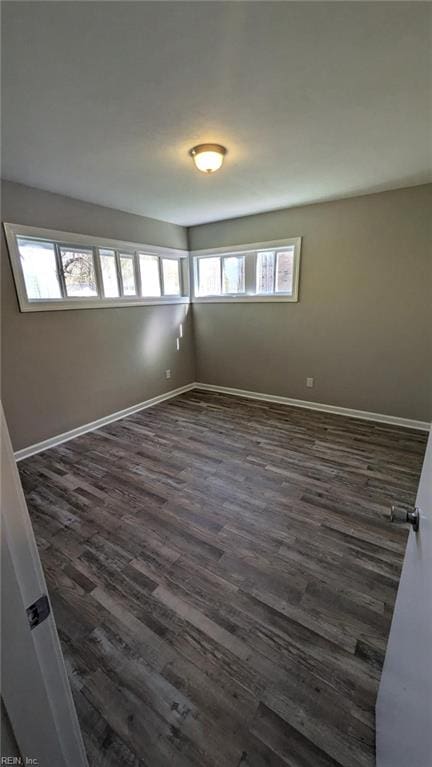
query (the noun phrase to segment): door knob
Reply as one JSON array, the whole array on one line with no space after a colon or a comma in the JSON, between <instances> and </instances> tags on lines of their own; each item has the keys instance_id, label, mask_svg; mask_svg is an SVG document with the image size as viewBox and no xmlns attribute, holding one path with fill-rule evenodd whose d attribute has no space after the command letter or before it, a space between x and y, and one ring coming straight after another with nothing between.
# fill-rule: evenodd
<instances>
[{"instance_id":1,"label":"door knob","mask_svg":"<svg viewBox=\"0 0 432 767\"><path fill-rule=\"evenodd\" d=\"M405 511L401 514L397 512L397 507L392 504L390 514L390 521L393 523L410 523L412 526L414 531L416 532L419 530L420 520L420 511L418 507L416 507L412 510Z\"/></svg>"}]
</instances>

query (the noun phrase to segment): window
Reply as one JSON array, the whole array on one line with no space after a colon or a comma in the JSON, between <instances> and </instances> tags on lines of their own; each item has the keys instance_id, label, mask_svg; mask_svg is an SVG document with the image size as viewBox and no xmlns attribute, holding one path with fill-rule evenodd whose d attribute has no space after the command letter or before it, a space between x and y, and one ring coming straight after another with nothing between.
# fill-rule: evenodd
<instances>
[{"instance_id":1,"label":"window","mask_svg":"<svg viewBox=\"0 0 432 767\"><path fill-rule=\"evenodd\" d=\"M292 293L293 283L294 247L277 253L276 279L275 292L284 292L290 294Z\"/></svg>"},{"instance_id":2,"label":"window","mask_svg":"<svg viewBox=\"0 0 432 767\"><path fill-rule=\"evenodd\" d=\"M289 240L285 240L235 247L228 251L217 249L193 253L194 301L298 301L298 291L301 237Z\"/></svg>"},{"instance_id":3,"label":"window","mask_svg":"<svg viewBox=\"0 0 432 767\"><path fill-rule=\"evenodd\" d=\"M162 258L163 278L164 295L168 296L171 295L179 295L180 291L180 287L179 264L177 259L168 259Z\"/></svg>"},{"instance_id":4,"label":"window","mask_svg":"<svg viewBox=\"0 0 432 767\"><path fill-rule=\"evenodd\" d=\"M275 251L257 251L256 274L257 294L263 294L284 293L291 296L293 290L294 268L294 260L295 248L292 246L283 250Z\"/></svg>"},{"instance_id":5,"label":"window","mask_svg":"<svg viewBox=\"0 0 432 767\"><path fill-rule=\"evenodd\" d=\"M120 254L121 281L122 283L122 294L125 296L132 296L136 295L135 271L134 268L134 258L132 254Z\"/></svg>"},{"instance_id":6,"label":"window","mask_svg":"<svg viewBox=\"0 0 432 767\"><path fill-rule=\"evenodd\" d=\"M230 256L222 259L222 288L224 294L233 294L244 293L245 287L245 281L244 264L245 260L244 256Z\"/></svg>"},{"instance_id":7,"label":"window","mask_svg":"<svg viewBox=\"0 0 432 767\"><path fill-rule=\"evenodd\" d=\"M159 303L189 303L188 289L189 283L188 252L180 250L100 239L94 237L9 224L4 224L9 251L21 311L38 311L53 309L89 308Z\"/></svg>"},{"instance_id":8,"label":"window","mask_svg":"<svg viewBox=\"0 0 432 767\"><path fill-rule=\"evenodd\" d=\"M17 236L17 244L19 252L21 266L24 278L26 291L29 299L37 300L42 299L55 299L61 297L61 289L57 271L56 256L56 252L53 243L21 238Z\"/></svg>"},{"instance_id":9,"label":"window","mask_svg":"<svg viewBox=\"0 0 432 767\"><path fill-rule=\"evenodd\" d=\"M215 296L221 294L221 272L220 257L215 257L213 258L203 258L198 260L198 296Z\"/></svg>"},{"instance_id":10,"label":"window","mask_svg":"<svg viewBox=\"0 0 432 767\"><path fill-rule=\"evenodd\" d=\"M116 254L114 250L106 249L99 249L99 256L101 267L103 290L105 297L118 297L120 294L116 258Z\"/></svg>"},{"instance_id":11,"label":"window","mask_svg":"<svg viewBox=\"0 0 432 767\"><path fill-rule=\"evenodd\" d=\"M257 254L257 261L256 282L257 286L256 290L257 294L272 294L274 291L275 257L274 251L259 251Z\"/></svg>"},{"instance_id":12,"label":"window","mask_svg":"<svg viewBox=\"0 0 432 767\"><path fill-rule=\"evenodd\" d=\"M197 264L197 286L196 291L198 296L204 297L241 294L245 292L245 257L241 255L239 256L218 256L198 259Z\"/></svg>"},{"instance_id":13,"label":"window","mask_svg":"<svg viewBox=\"0 0 432 767\"><path fill-rule=\"evenodd\" d=\"M86 297L98 295L95 273L93 254L92 250L70 248L66 247L60 247L60 254L62 266L62 272L64 280L66 295L72 297Z\"/></svg>"},{"instance_id":14,"label":"window","mask_svg":"<svg viewBox=\"0 0 432 767\"><path fill-rule=\"evenodd\" d=\"M144 296L161 296L159 265L159 258L156 256L139 253L139 258L142 294Z\"/></svg>"}]
</instances>

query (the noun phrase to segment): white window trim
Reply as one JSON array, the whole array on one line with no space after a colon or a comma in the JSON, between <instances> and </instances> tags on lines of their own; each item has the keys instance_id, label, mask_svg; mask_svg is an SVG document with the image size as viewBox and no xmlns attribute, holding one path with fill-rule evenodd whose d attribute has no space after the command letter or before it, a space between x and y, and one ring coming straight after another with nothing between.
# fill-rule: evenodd
<instances>
[{"instance_id":1,"label":"white window trim","mask_svg":"<svg viewBox=\"0 0 432 767\"><path fill-rule=\"evenodd\" d=\"M191 302L196 303L229 303L233 302L242 303L286 303L299 302L299 285L301 250L301 237L283 239L238 245L191 251L190 255L191 267L191 279L192 291ZM294 246L294 259L293 290L292 294L274 293L269 295L247 292L247 284L245 293L216 295L212 296L198 296L198 262L200 258L216 256L224 256L248 254L252 251L269 250L275 250Z\"/></svg>"},{"instance_id":2,"label":"white window trim","mask_svg":"<svg viewBox=\"0 0 432 767\"><path fill-rule=\"evenodd\" d=\"M28 312L58 310L112 308L118 307L146 305L181 304L190 303L188 257L189 253L185 250L112 239L16 224L3 223L19 304L21 312ZM106 298L102 296L83 298L66 297L61 299L28 299L27 294L16 237L29 237L68 246L108 249L129 253L134 256L136 287L140 290L140 277L137 252L157 256L161 264L161 257L179 260L180 266L181 295L149 297L141 296L125 296ZM102 284L98 258L95 258L95 265L99 290ZM163 282L160 289L163 290Z\"/></svg>"}]
</instances>

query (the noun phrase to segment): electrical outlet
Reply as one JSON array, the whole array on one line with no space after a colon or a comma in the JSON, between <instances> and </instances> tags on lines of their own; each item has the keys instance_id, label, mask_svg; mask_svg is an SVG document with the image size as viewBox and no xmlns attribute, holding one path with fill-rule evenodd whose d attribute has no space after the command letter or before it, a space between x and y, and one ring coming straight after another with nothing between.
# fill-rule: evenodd
<instances>
[{"instance_id":1,"label":"electrical outlet","mask_svg":"<svg viewBox=\"0 0 432 767\"><path fill-rule=\"evenodd\" d=\"M307 377L306 380L306 387L311 388L315 387L314 386L314 378L312 377Z\"/></svg>"},{"instance_id":2,"label":"electrical outlet","mask_svg":"<svg viewBox=\"0 0 432 767\"><path fill-rule=\"evenodd\" d=\"M171 371L170 369L166 369L165 372L165 377L166 379L170 379L171 377Z\"/></svg>"}]
</instances>

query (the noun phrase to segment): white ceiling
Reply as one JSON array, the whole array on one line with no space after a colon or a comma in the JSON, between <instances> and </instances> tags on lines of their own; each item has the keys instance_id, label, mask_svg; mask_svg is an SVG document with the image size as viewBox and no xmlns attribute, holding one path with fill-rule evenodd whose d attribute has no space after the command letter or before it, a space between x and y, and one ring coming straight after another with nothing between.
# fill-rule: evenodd
<instances>
[{"instance_id":1,"label":"white ceiling","mask_svg":"<svg viewBox=\"0 0 432 767\"><path fill-rule=\"evenodd\" d=\"M3 4L3 177L100 204L187 225L316 201L422 183L431 179L431 4L412 2L300 2L8 2ZM212 177L196 172L187 151L195 144L210 141L229 147L224 168Z\"/></svg>"}]
</instances>

